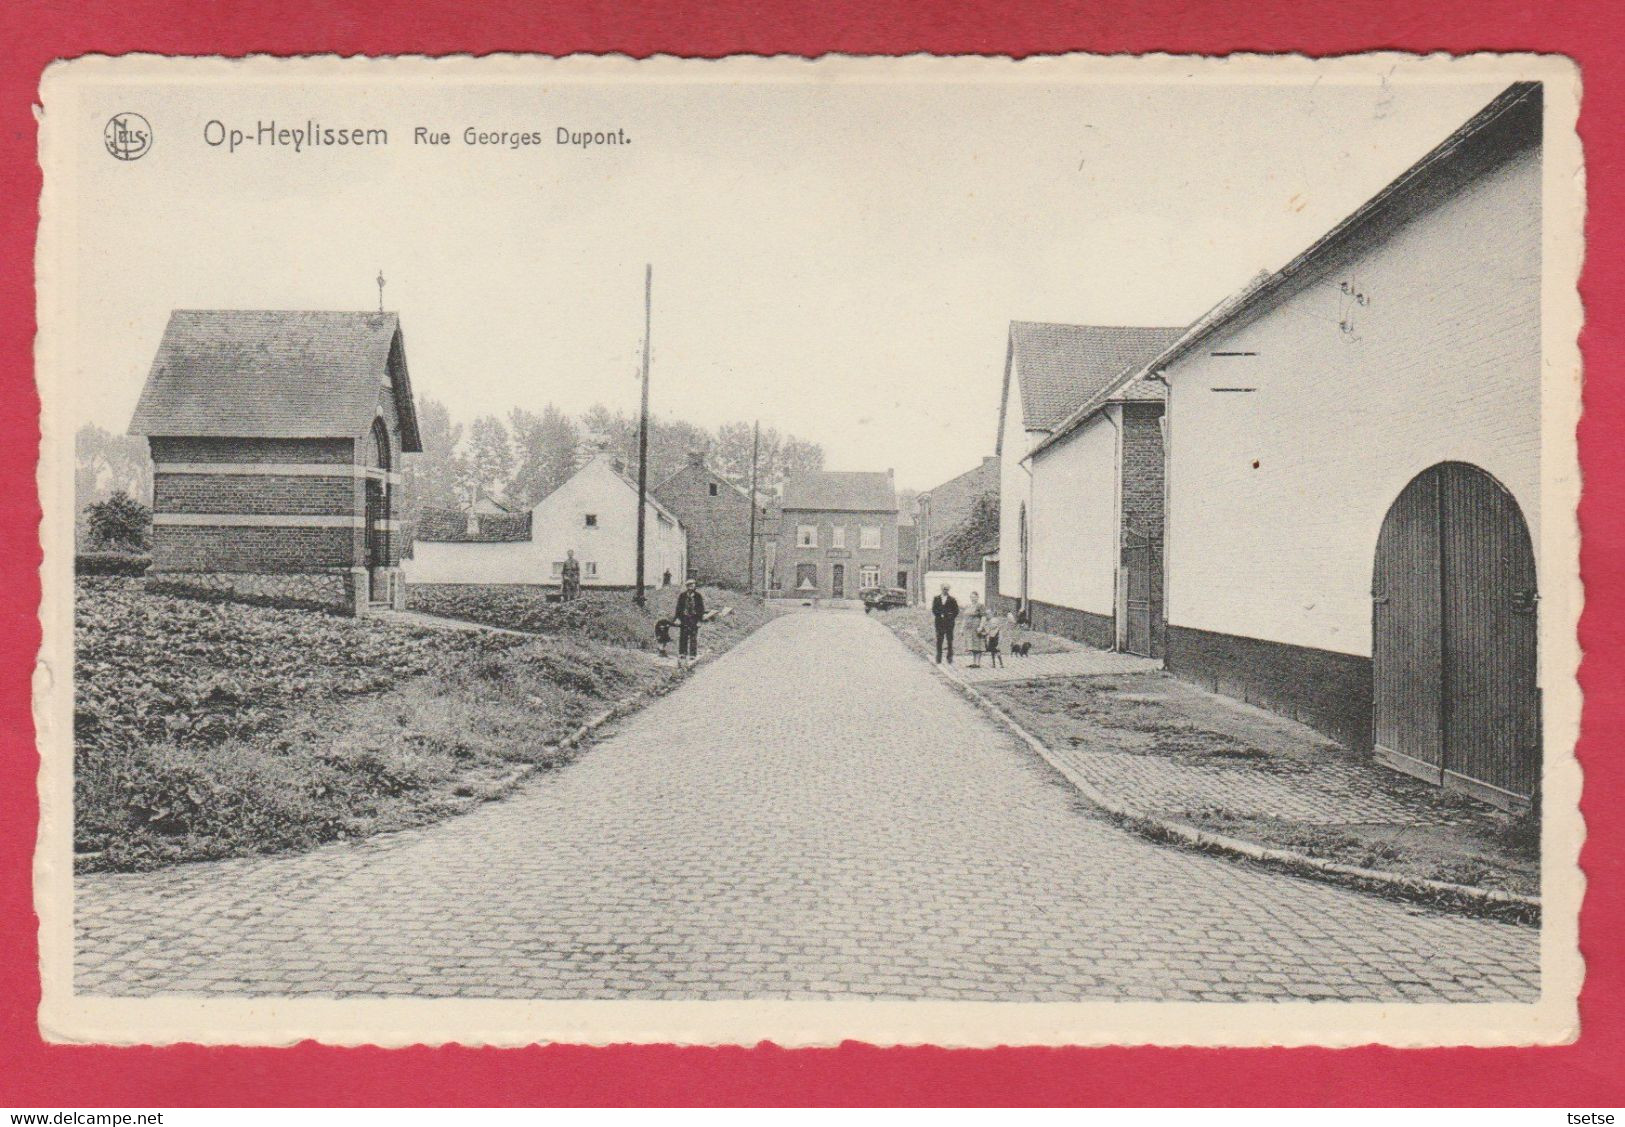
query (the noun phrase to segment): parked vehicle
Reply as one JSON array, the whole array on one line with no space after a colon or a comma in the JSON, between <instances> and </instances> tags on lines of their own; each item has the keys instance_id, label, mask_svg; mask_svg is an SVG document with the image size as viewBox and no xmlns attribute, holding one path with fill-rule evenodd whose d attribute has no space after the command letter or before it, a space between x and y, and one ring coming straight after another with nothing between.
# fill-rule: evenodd
<instances>
[{"instance_id":1,"label":"parked vehicle","mask_svg":"<svg viewBox=\"0 0 1625 1127\"><path fill-rule=\"evenodd\" d=\"M878 609L889 609L908 605L908 593L901 588L871 588L860 593L867 614Z\"/></svg>"}]
</instances>

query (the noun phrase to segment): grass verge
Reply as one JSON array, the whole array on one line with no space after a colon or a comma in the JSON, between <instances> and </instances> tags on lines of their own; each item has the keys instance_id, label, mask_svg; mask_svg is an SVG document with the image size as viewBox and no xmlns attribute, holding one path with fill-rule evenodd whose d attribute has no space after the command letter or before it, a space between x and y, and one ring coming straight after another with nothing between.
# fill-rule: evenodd
<instances>
[{"instance_id":1,"label":"grass verge","mask_svg":"<svg viewBox=\"0 0 1625 1127\"><path fill-rule=\"evenodd\" d=\"M641 649L652 642L653 612L619 607L581 608L543 637L413 627L393 622L190 599L147 592L138 579L82 578L76 585L75 806L76 866L83 870L139 870L181 862L301 849L434 821L504 792L518 770L562 766L575 752L562 743L591 718L671 688L680 675ZM741 598L735 612L702 636L707 654L727 649L771 615Z\"/></svg>"},{"instance_id":2,"label":"grass verge","mask_svg":"<svg viewBox=\"0 0 1625 1127\"><path fill-rule=\"evenodd\" d=\"M1333 743L1307 727L1202 690L1161 672L1117 677L1062 678L1026 683L980 685L981 690L1047 747L1072 760L1102 791L1154 808L1160 818L1328 862L1386 872L1400 878L1437 881L1523 896L1539 896L1538 836L1526 820L1378 766L1368 756Z\"/></svg>"}]
</instances>

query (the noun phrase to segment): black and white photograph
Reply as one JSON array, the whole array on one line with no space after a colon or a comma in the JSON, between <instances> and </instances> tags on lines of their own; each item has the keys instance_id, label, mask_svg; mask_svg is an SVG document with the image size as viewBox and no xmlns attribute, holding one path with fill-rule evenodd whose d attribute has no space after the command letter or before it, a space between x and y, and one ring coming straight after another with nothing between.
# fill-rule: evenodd
<instances>
[{"instance_id":1,"label":"black and white photograph","mask_svg":"<svg viewBox=\"0 0 1625 1127\"><path fill-rule=\"evenodd\" d=\"M1577 72L1550 56L852 59L76 59L45 75L39 269L44 573L39 886L45 1035L61 1041L162 1044L655 1042L823 1044L1518 1045L1570 1041L1579 1031L1578 460L1581 198Z\"/></svg>"}]
</instances>

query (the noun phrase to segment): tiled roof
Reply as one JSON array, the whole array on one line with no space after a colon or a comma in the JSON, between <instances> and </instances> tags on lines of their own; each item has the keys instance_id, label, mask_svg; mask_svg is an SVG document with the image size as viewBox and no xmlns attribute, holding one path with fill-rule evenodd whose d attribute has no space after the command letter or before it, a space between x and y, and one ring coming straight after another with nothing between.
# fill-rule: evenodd
<instances>
[{"instance_id":1,"label":"tiled roof","mask_svg":"<svg viewBox=\"0 0 1625 1127\"><path fill-rule=\"evenodd\" d=\"M862 511L896 512L897 508L894 480L891 474L884 472L856 472L814 471L791 475L785 483L780 507L786 510Z\"/></svg>"},{"instance_id":2,"label":"tiled roof","mask_svg":"<svg viewBox=\"0 0 1625 1127\"><path fill-rule=\"evenodd\" d=\"M364 434L375 416L381 385L392 380L401 419L401 442L408 453L421 450L397 317L394 313L239 310L177 310L172 313L131 423L132 435L231 437L352 437Z\"/></svg>"},{"instance_id":3,"label":"tiled roof","mask_svg":"<svg viewBox=\"0 0 1625 1127\"><path fill-rule=\"evenodd\" d=\"M1019 381L1025 430L1050 430L1117 377L1160 352L1180 336L1184 328L1075 325L1012 321L1006 375L1006 389L1013 373Z\"/></svg>"}]
</instances>

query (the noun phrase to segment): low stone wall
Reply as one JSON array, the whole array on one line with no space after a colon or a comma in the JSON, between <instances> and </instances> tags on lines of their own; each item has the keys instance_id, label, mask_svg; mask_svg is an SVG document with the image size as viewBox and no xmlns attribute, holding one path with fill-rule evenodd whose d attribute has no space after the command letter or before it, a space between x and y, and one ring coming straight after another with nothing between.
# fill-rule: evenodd
<instances>
[{"instance_id":1,"label":"low stone wall","mask_svg":"<svg viewBox=\"0 0 1625 1127\"><path fill-rule=\"evenodd\" d=\"M366 572L343 569L317 572L292 573L163 572L149 575L146 588L153 592L252 604L328 611L353 616L366 601Z\"/></svg>"}]
</instances>

